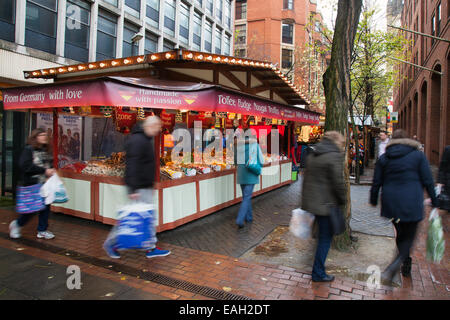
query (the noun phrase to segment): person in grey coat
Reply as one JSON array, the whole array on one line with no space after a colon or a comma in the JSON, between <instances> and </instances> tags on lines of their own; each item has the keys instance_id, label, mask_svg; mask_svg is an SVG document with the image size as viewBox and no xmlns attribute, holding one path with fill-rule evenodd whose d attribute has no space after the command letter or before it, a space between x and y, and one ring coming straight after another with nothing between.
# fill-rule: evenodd
<instances>
[{"instance_id":1,"label":"person in grey coat","mask_svg":"<svg viewBox=\"0 0 450 320\"><path fill-rule=\"evenodd\" d=\"M321 142L316 145L310 155L308 156L303 180L301 209L315 215L319 230L318 242L312 272L312 281L317 282L328 282L334 280L334 276L326 274L325 269L325 262L331 243L333 237L330 219L330 211L332 207L343 206L347 203L346 194L346 187L344 177L344 154L345 140L344 136L335 131L330 131L325 133Z\"/></svg>"}]
</instances>

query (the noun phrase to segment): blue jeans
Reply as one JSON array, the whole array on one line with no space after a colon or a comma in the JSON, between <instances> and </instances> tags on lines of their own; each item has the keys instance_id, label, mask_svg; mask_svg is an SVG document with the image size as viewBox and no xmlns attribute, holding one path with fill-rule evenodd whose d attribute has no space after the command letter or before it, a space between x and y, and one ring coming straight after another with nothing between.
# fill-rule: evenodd
<instances>
[{"instance_id":1,"label":"blue jeans","mask_svg":"<svg viewBox=\"0 0 450 320\"><path fill-rule=\"evenodd\" d=\"M325 263L327 256L328 252L330 248L332 238L332 234L330 220L329 216L315 216L318 223L319 228L319 232L318 241L312 273L312 280L318 280L322 279L327 275L325 271Z\"/></svg>"},{"instance_id":2,"label":"blue jeans","mask_svg":"<svg viewBox=\"0 0 450 320\"><path fill-rule=\"evenodd\" d=\"M41 211L37 212L39 216L38 228L37 229L39 232L44 231L46 231L48 227L48 219L50 211L50 205L46 205L45 207L46 208ZM17 223L19 227L23 227L32 217L36 213L30 213L28 214L20 214L18 220L17 218Z\"/></svg>"},{"instance_id":3,"label":"blue jeans","mask_svg":"<svg viewBox=\"0 0 450 320\"><path fill-rule=\"evenodd\" d=\"M254 184L241 184L242 195L243 199L240 207L236 221L236 224L241 225L245 224L244 223L244 218L246 222L251 222L253 218L252 215L252 208L251 203L252 193L254 188Z\"/></svg>"}]
</instances>

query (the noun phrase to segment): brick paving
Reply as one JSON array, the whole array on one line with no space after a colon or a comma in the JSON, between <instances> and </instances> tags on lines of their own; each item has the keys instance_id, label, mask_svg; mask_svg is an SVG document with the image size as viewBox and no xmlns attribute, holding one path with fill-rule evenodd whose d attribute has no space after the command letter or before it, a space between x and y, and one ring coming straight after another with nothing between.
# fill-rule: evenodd
<instances>
[{"instance_id":1,"label":"brick paving","mask_svg":"<svg viewBox=\"0 0 450 320\"><path fill-rule=\"evenodd\" d=\"M429 264L425 259L426 220L421 226L416 247L413 253L412 278L404 279L402 289L383 286L375 290L369 289L365 282L337 278L334 282L320 284L312 283L310 274L294 268L257 263L250 263L232 256L202 251L163 242L160 246L171 250L172 254L166 257L151 259L146 259L143 252L135 251L124 252L120 260L111 259L106 256L101 246L109 231L109 227L93 222L56 214L53 214L50 223L50 230L56 234L56 239L46 241L51 244L87 255L131 267L150 271L188 282L248 297L253 299L266 300L328 299L332 300L403 299L450 299L449 255L447 250L444 260L440 265ZM64 265L75 264L79 265L82 271L114 280L169 299L207 299L191 292L135 278L109 270L78 261L74 262L70 257L51 253L47 251L22 245L16 241L0 237L0 246L15 249L22 248L24 253ZM0 231L4 236L8 231L8 224L15 217L15 213L7 210L0 210ZM23 238L45 243L46 240L35 239L36 217L23 230ZM449 215L444 215L445 235L448 244ZM209 242L217 241L215 237L210 237Z\"/></svg>"}]
</instances>

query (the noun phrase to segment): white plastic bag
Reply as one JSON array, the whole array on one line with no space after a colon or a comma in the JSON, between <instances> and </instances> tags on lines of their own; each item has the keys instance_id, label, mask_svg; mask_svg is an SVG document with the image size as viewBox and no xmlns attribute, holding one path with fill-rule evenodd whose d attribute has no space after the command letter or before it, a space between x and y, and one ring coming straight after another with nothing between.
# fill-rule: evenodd
<instances>
[{"instance_id":1,"label":"white plastic bag","mask_svg":"<svg viewBox=\"0 0 450 320\"><path fill-rule=\"evenodd\" d=\"M313 214L298 208L292 211L292 215L289 227L290 232L295 236L301 239L310 239L312 234L312 226L315 218Z\"/></svg>"},{"instance_id":2,"label":"white plastic bag","mask_svg":"<svg viewBox=\"0 0 450 320\"><path fill-rule=\"evenodd\" d=\"M435 208L430 212L429 223L427 238L427 250L426 255L428 260L433 262L440 263L444 255L445 247L445 243L443 231L442 221L438 213L438 209Z\"/></svg>"},{"instance_id":3,"label":"white plastic bag","mask_svg":"<svg viewBox=\"0 0 450 320\"><path fill-rule=\"evenodd\" d=\"M44 184L41 188L40 193L43 198L45 198L45 203L46 205L54 203L66 203L69 199L67 195L67 192L62 181L57 174L53 174Z\"/></svg>"}]
</instances>

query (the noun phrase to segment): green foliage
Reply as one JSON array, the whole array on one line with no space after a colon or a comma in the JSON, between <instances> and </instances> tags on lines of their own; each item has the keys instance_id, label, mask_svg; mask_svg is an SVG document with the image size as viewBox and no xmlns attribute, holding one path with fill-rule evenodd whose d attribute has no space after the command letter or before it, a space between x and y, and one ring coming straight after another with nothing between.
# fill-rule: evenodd
<instances>
[{"instance_id":1,"label":"green foliage","mask_svg":"<svg viewBox=\"0 0 450 320\"><path fill-rule=\"evenodd\" d=\"M398 63L389 57L393 57L404 60L408 52L403 49L408 47L408 42L402 35L395 32L387 32L375 29L376 25L375 16L377 11L367 9L362 12L356 36L351 69L351 86L354 114L362 119L367 116L384 116L384 108L387 104L388 99L392 96L392 88L399 81L397 67Z\"/></svg>"}]
</instances>

